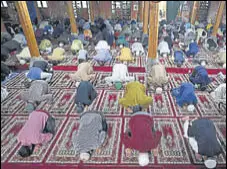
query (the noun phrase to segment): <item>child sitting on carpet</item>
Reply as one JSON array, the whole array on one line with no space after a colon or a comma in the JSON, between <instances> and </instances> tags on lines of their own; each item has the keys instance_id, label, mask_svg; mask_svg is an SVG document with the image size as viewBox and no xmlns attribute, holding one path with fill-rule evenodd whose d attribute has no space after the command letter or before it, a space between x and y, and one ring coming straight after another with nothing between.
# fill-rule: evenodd
<instances>
[{"instance_id":1,"label":"child sitting on carpet","mask_svg":"<svg viewBox=\"0 0 227 169\"><path fill-rule=\"evenodd\" d=\"M79 125L79 129L73 133L72 140L75 150L80 156L80 160L84 161L88 161L90 158L95 149L97 153L99 153L101 149L100 150L101 146L105 146L105 140L107 140L107 130L108 128L106 120L101 114L95 111L89 111L84 113L80 116Z\"/></svg>"},{"instance_id":2,"label":"child sitting on carpet","mask_svg":"<svg viewBox=\"0 0 227 169\"><path fill-rule=\"evenodd\" d=\"M31 83L31 86L26 86L30 88L29 89L28 91L23 91L20 96L23 101L27 102L26 108L25 108L28 113L29 111L29 113L36 109L36 108L40 103L40 102L48 100L48 101L52 101L52 94L50 94L50 90L49 86L47 82L42 80L36 80ZM30 85L29 83L28 85Z\"/></svg>"},{"instance_id":3,"label":"child sitting on carpet","mask_svg":"<svg viewBox=\"0 0 227 169\"><path fill-rule=\"evenodd\" d=\"M90 81L94 80L95 75L94 72L93 67L90 62L82 62L84 60L79 60L83 63L80 63L78 66L78 70L73 74L69 74L69 76L71 79L71 80L79 82L82 81Z\"/></svg>"},{"instance_id":4,"label":"child sitting on carpet","mask_svg":"<svg viewBox=\"0 0 227 169\"><path fill-rule=\"evenodd\" d=\"M129 128L125 134L124 133L123 144L125 145L126 149L126 154L129 158L131 156L132 150L130 149L134 149L138 151L139 151L138 161L140 166L145 166L149 164L149 154L153 149L153 153L156 157L157 156L158 150L158 144L160 143L162 134L160 131L155 131L153 118L146 112L142 111L142 107L138 105L134 106L132 110L133 114L130 120L129 121Z\"/></svg>"},{"instance_id":5,"label":"child sitting on carpet","mask_svg":"<svg viewBox=\"0 0 227 169\"><path fill-rule=\"evenodd\" d=\"M204 160L204 163L207 168L212 169L216 167L217 163L217 158L222 152L221 144L217 136L217 132L214 124L211 120L207 119L196 119L189 122L189 116L183 119L185 120L184 127L184 137L188 139L189 139L189 143L192 148L196 154L196 159L200 161Z\"/></svg>"},{"instance_id":6,"label":"child sitting on carpet","mask_svg":"<svg viewBox=\"0 0 227 169\"><path fill-rule=\"evenodd\" d=\"M18 142L23 146L19 149L18 154L22 157L27 157L31 155L32 155L33 151L37 151L38 147L39 149L40 144L45 144L50 141L55 133L55 119L52 117L46 112L42 110L38 110L34 111L30 114L28 119L23 127L20 131L17 137Z\"/></svg>"},{"instance_id":7,"label":"child sitting on carpet","mask_svg":"<svg viewBox=\"0 0 227 169\"><path fill-rule=\"evenodd\" d=\"M76 84L77 88L76 92L75 101L77 109L77 113L82 113L82 112L87 110L88 109L88 105L89 107L97 96L97 93L93 86L90 82L86 81L81 81L83 82L77 82Z\"/></svg>"},{"instance_id":8,"label":"child sitting on carpet","mask_svg":"<svg viewBox=\"0 0 227 169\"><path fill-rule=\"evenodd\" d=\"M128 108L132 106L141 105L143 107L148 107L152 102L152 97L147 96L146 94L146 90L144 85L137 81L133 82L131 82L126 85L125 93L123 98L119 99L119 104L126 108Z\"/></svg>"},{"instance_id":9,"label":"child sitting on carpet","mask_svg":"<svg viewBox=\"0 0 227 169\"><path fill-rule=\"evenodd\" d=\"M28 79L28 81L37 80L46 80L44 81L50 82L53 75L53 72L52 67L47 61L43 60L34 60L36 61L31 61L29 71L26 73L25 74Z\"/></svg>"}]
</instances>

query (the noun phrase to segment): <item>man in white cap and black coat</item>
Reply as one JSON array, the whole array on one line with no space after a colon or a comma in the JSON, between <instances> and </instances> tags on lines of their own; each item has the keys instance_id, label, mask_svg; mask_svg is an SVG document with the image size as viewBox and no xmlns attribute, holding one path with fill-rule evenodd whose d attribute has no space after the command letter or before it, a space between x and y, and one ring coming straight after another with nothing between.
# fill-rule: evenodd
<instances>
[{"instance_id":1,"label":"man in white cap and black coat","mask_svg":"<svg viewBox=\"0 0 227 169\"><path fill-rule=\"evenodd\" d=\"M95 150L98 151L103 144L104 146L105 141L107 137L107 125L106 120L99 112L93 111L87 111L80 116L79 125L79 129L73 133L72 140L76 153L80 155L80 160L84 161L88 161Z\"/></svg>"},{"instance_id":2,"label":"man in white cap and black coat","mask_svg":"<svg viewBox=\"0 0 227 169\"><path fill-rule=\"evenodd\" d=\"M217 156L221 154L222 153L221 144L217 136L217 134L216 129L214 124L211 120L203 118L201 119L196 119L190 122L189 121L189 117L185 117L184 120L185 120L184 127L184 137L189 139L189 143L193 150L195 151L197 160L204 160L205 165L208 169L212 169L216 168L217 162Z\"/></svg>"}]
</instances>

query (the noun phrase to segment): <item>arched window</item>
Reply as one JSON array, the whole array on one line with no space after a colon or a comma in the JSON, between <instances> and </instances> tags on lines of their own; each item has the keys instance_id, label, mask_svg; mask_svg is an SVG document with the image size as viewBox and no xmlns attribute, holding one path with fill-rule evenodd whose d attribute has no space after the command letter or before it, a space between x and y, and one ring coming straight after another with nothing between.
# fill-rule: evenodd
<instances>
[{"instance_id":1,"label":"arched window","mask_svg":"<svg viewBox=\"0 0 227 169\"><path fill-rule=\"evenodd\" d=\"M48 8L48 6L47 1L37 1L37 4L38 8Z\"/></svg>"},{"instance_id":2,"label":"arched window","mask_svg":"<svg viewBox=\"0 0 227 169\"><path fill-rule=\"evenodd\" d=\"M8 6L7 2L5 1L1 1L1 7L7 8Z\"/></svg>"}]
</instances>

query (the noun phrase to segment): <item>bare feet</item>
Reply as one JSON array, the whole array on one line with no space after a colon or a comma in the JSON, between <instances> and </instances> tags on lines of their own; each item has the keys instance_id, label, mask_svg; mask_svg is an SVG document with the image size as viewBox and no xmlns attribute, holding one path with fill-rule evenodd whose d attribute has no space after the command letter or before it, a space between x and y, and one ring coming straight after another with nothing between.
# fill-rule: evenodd
<instances>
[{"instance_id":1,"label":"bare feet","mask_svg":"<svg viewBox=\"0 0 227 169\"><path fill-rule=\"evenodd\" d=\"M126 157L130 158L132 154L132 150L128 148L125 150L126 156Z\"/></svg>"},{"instance_id":2,"label":"bare feet","mask_svg":"<svg viewBox=\"0 0 227 169\"><path fill-rule=\"evenodd\" d=\"M181 119L184 121L190 120L190 117L188 116L186 116Z\"/></svg>"},{"instance_id":3,"label":"bare feet","mask_svg":"<svg viewBox=\"0 0 227 169\"><path fill-rule=\"evenodd\" d=\"M196 153L195 156L196 156L196 160L201 161L202 161L202 156L200 154Z\"/></svg>"},{"instance_id":4,"label":"bare feet","mask_svg":"<svg viewBox=\"0 0 227 169\"><path fill-rule=\"evenodd\" d=\"M41 147L42 146L38 144L38 145L35 146L34 152L38 152L38 151Z\"/></svg>"},{"instance_id":5,"label":"bare feet","mask_svg":"<svg viewBox=\"0 0 227 169\"><path fill-rule=\"evenodd\" d=\"M102 148L98 148L97 150L96 148L96 154L100 154L102 150L100 149Z\"/></svg>"},{"instance_id":6,"label":"bare feet","mask_svg":"<svg viewBox=\"0 0 227 169\"><path fill-rule=\"evenodd\" d=\"M128 113L133 113L132 109L128 107L126 110Z\"/></svg>"},{"instance_id":7,"label":"bare feet","mask_svg":"<svg viewBox=\"0 0 227 169\"><path fill-rule=\"evenodd\" d=\"M152 150L155 157L159 156L158 155L158 148L157 148L153 150Z\"/></svg>"}]
</instances>

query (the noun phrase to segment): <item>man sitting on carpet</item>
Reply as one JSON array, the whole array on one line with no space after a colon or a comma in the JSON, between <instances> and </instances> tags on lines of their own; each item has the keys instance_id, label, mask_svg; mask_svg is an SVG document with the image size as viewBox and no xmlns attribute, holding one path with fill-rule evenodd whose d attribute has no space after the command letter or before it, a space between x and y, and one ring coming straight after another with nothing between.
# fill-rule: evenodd
<instances>
[{"instance_id":1,"label":"man sitting on carpet","mask_svg":"<svg viewBox=\"0 0 227 169\"><path fill-rule=\"evenodd\" d=\"M100 66L104 66L106 62L107 63L111 63L109 62L113 59L112 58L110 51L105 49L101 49L99 50L98 50L96 55L92 58L96 61L97 61L97 62Z\"/></svg>"},{"instance_id":2,"label":"man sitting on carpet","mask_svg":"<svg viewBox=\"0 0 227 169\"><path fill-rule=\"evenodd\" d=\"M125 47L121 49L120 56L117 56L116 59L118 59L122 62L130 62L134 61L134 59L131 52L130 48Z\"/></svg>"},{"instance_id":3,"label":"man sitting on carpet","mask_svg":"<svg viewBox=\"0 0 227 169\"><path fill-rule=\"evenodd\" d=\"M83 62L78 65L78 70L73 74L69 74L69 78L70 77L72 81L78 81L76 82L85 81L93 81L95 77L95 73L94 72L93 67L90 62Z\"/></svg>"},{"instance_id":4,"label":"man sitting on carpet","mask_svg":"<svg viewBox=\"0 0 227 169\"><path fill-rule=\"evenodd\" d=\"M132 45L131 47L132 51L132 52L134 55L135 56L139 57L141 55L145 55L145 53L142 43L136 41L138 40L136 38L135 41Z\"/></svg>"},{"instance_id":5,"label":"man sitting on carpet","mask_svg":"<svg viewBox=\"0 0 227 169\"><path fill-rule=\"evenodd\" d=\"M42 80L37 80L32 82L30 87L28 86L25 87L29 87L29 90L27 91L23 91L21 94L21 99L26 102L27 102L26 108L25 108L29 113L36 109L36 108L42 101L46 101L46 100L50 102L53 98L52 99L52 94L50 94L50 90L49 86L47 82ZM30 85L29 83L28 85Z\"/></svg>"},{"instance_id":6,"label":"man sitting on carpet","mask_svg":"<svg viewBox=\"0 0 227 169\"><path fill-rule=\"evenodd\" d=\"M29 71L26 73L25 74L28 79L28 81L37 80L46 80L44 81L50 82L53 75L53 72L52 67L47 61L39 59L40 60L37 60L31 61Z\"/></svg>"},{"instance_id":7,"label":"man sitting on carpet","mask_svg":"<svg viewBox=\"0 0 227 169\"><path fill-rule=\"evenodd\" d=\"M158 50L161 56L166 57L170 54L170 51L169 46L167 42L163 40L163 41L160 42L158 46Z\"/></svg>"},{"instance_id":8,"label":"man sitting on carpet","mask_svg":"<svg viewBox=\"0 0 227 169\"><path fill-rule=\"evenodd\" d=\"M176 101L177 105L179 105L181 107L186 108L187 106L187 110L190 112L193 112L195 108L195 106L193 106L197 104L197 99L195 93L195 89L193 85L194 84L188 83L183 83L180 86L180 87L175 88L172 90L172 94L175 98L176 96Z\"/></svg>"},{"instance_id":9,"label":"man sitting on carpet","mask_svg":"<svg viewBox=\"0 0 227 169\"><path fill-rule=\"evenodd\" d=\"M126 148L126 154L129 158L131 155L132 149L139 151L138 161L140 166L145 166L149 164L149 154L152 150L155 157L156 155L157 157L158 150L158 146L161 140L162 133L159 131L155 131L153 118L146 112L142 111L142 107L138 105L134 106L132 110L133 114L129 121L129 128L124 135L123 142Z\"/></svg>"},{"instance_id":10,"label":"man sitting on carpet","mask_svg":"<svg viewBox=\"0 0 227 169\"><path fill-rule=\"evenodd\" d=\"M126 82L130 82L135 80L135 78L134 77L130 77L128 71L127 65L123 64L115 64L113 67L113 69L112 76L108 77L105 78L105 82L109 85L110 85L113 83L121 82L120 83Z\"/></svg>"},{"instance_id":11,"label":"man sitting on carpet","mask_svg":"<svg viewBox=\"0 0 227 169\"><path fill-rule=\"evenodd\" d=\"M160 87L164 89L166 86L168 82L167 71L166 73L165 67L164 65L157 63L156 64L152 66L151 70L148 76L148 85L152 87L152 89L158 89L156 88Z\"/></svg>"},{"instance_id":12,"label":"man sitting on carpet","mask_svg":"<svg viewBox=\"0 0 227 169\"><path fill-rule=\"evenodd\" d=\"M141 105L143 107L148 107L152 102L152 97L147 96L146 93L146 89L144 85L137 81L133 82L131 82L126 85L125 93L123 98L119 99L119 104L126 108L129 108L129 110L131 106Z\"/></svg>"},{"instance_id":13,"label":"man sitting on carpet","mask_svg":"<svg viewBox=\"0 0 227 169\"><path fill-rule=\"evenodd\" d=\"M207 70L206 71L205 67L201 66L196 66L198 67L195 67L192 73L189 77L190 82L194 84L196 89L198 89L202 91L206 90L207 86L211 83L211 79L209 78Z\"/></svg>"},{"instance_id":14,"label":"man sitting on carpet","mask_svg":"<svg viewBox=\"0 0 227 169\"><path fill-rule=\"evenodd\" d=\"M77 131L73 132L72 140L75 150L80 156L80 160L84 161L88 161L91 157L92 153L96 150L97 153L100 153L101 147L104 147L107 139L107 132L108 128L106 120L99 112L93 111L87 111L80 116L79 124L79 128Z\"/></svg>"},{"instance_id":15,"label":"man sitting on carpet","mask_svg":"<svg viewBox=\"0 0 227 169\"><path fill-rule=\"evenodd\" d=\"M55 134L55 119L52 117L46 112L42 110L38 110L34 111L30 114L28 119L23 127L20 131L17 137L18 142L23 146L19 149L18 154L22 157L28 157L32 155L33 151L37 151L40 146L47 143L52 139L54 134Z\"/></svg>"},{"instance_id":16,"label":"man sitting on carpet","mask_svg":"<svg viewBox=\"0 0 227 169\"><path fill-rule=\"evenodd\" d=\"M183 119L185 120L184 127L184 137L188 139L189 139L189 143L192 148L196 154L196 159L200 161L204 160L204 163L206 167L210 169L214 169L216 167L217 163L217 158L222 152L221 144L217 136L217 132L214 124L211 120L202 118L203 119L196 119L189 122L189 116Z\"/></svg>"},{"instance_id":17,"label":"man sitting on carpet","mask_svg":"<svg viewBox=\"0 0 227 169\"><path fill-rule=\"evenodd\" d=\"M71 50L74 55L78 53L76 52L80 52L78 51L84 48L83 45L82 41L78 39L76 39L72 42L71 49Z\"/></svg>"},{"instance_id":18,"label":"man sitting on carpet","mask_svg":"<svg viewBox=\"0 0 227 169\"><path fill-rule=\"evenodd\" d=\"M82 49L80 50L79 51L78 58L78 62L79 64L83 62L86 62L88 59L88 54L87 50Z\"/></svg>"},{"instance_id":19,"label":"man sitting on carpet","mask_svg":"<svg viewBox=\"0 0 227 169\"><path fill-rule=\"evenodd\" d=\"M77 113L81 113L85 111L87 111L89 105L90 106L94 100L97 96L97 93L95 89L94 90L94 86L89 82L87 81L83 81L81 82L77 82L76 85L77 88L76 92L75 101L77 109Z\"/></svg>"},{"instance_id":20,"label":"man sitting on carpet","mask_svg":"<svg viewBox=\"0 0 227 169\"><path fill-rule=\"evenodd\" d=\"M65 59L66 58L65 55L65 49L61 47L58 47L54 49L52 55L50 55L48 56L48 60L50 60L54 62L59 63Z\"/></svg>"}]
</instances>

